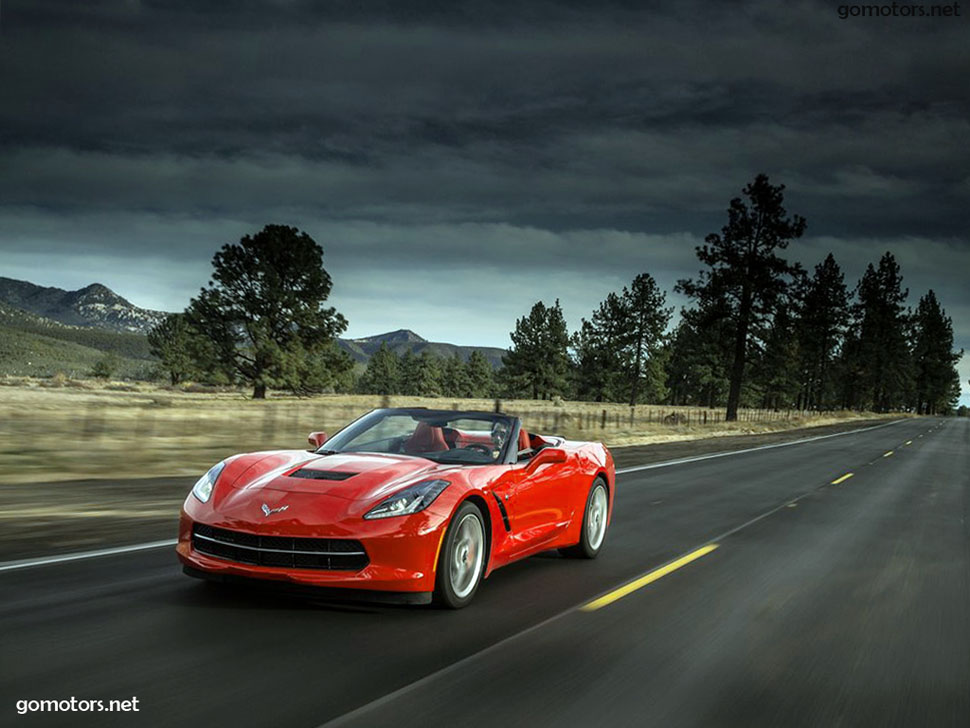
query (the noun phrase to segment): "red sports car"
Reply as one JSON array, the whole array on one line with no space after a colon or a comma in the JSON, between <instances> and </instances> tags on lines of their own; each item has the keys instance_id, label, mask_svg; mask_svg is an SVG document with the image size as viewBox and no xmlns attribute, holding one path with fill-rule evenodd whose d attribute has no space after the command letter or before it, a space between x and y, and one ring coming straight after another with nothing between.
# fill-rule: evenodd
<instances>
[{"instance_id":1,"label":"red sports car","mask_svg":"<svg viewBox=\"0 0 970 728\"><path fill-rule=\"evenodd\" d=\"M536 553L556 548L569 557L594 559L602 547L612 512L616 476L612 457L605 445L527 433L518 418L498 413L385 407L362 416L329 440L324 432L309 436L314 449L261 452L232 456L210 469L196 484L182 508L177 553L188 575L219 580L265 580L322 588L312 591L409 603L436 602L455 609L469 604L479 585L494 569Z\"/></svg>"}]
</instances>

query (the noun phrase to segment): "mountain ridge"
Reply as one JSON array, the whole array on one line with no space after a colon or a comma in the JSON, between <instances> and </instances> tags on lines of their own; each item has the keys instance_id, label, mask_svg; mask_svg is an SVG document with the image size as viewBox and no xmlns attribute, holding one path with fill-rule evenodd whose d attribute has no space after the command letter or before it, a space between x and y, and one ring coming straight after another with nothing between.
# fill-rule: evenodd
<instances>
[{"instance_id":1,"label":"mountain ridge","mask_svg":"<svg viewBox=\"0 0 970 728\"><path fill-rule=\"evenodd\" d=\"M165 312L139 308L103 284L96 282L77 290L71 291L55 287L40 286L30 282L0 276L0 301L29 313L70 326L98 328L121 333L134 333L145 334L165 316Z\"/></svg>"},{"instance_id":2,"label":"mountain ridge","mask_svg":"<svg viewBox=\"0 0 970 728\"><path fill-rule=\"evenodd\" d=\"M96 282L75 291L37 285L30 282L0 276L0 304L23 312L31 317L31 328L38 334L37 328L55 329L60 326L70 329L113 332L119 334L144 335L168 313L138 307L103 284ZM443 357L451 357L457 354L466 361L473 351L479 351L495 368L499 367L505 350L497 347L475 346L463 346L442 342L429 341L412 330L404 328L370 336L351 338L337 338L338 346L345 351L360 365L365 365L382 344L399 355L409 350L418 355L425 351Z\"/></svg>"}]
</instances>

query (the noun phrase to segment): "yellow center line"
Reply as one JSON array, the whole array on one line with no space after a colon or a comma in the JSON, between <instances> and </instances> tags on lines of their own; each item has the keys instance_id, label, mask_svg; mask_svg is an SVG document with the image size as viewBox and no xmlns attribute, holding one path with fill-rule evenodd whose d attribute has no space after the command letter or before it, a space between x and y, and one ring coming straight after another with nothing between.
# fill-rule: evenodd
<instances>
[{"instance_id":1,"label":"yellow center line","mask_svg":"<svg viewBox=\"0 0 970 728\"><path fill-rule=\"evenodd\" d=\"M850 472L831 482L832 485L837 485L847 480L852 477L853 477L854 473Z\"/></svg>"},{"instance_id":2,"label":"yellow center line","mask_svg":"<svg viewBox=\"0 0 970 728\"><path fill-rule=\"evenodd\" d=\"M892 450L887 452L881 457L888 457L892 455L893 455L894 451L893 452Z\"/></svg>"},{"instance_id":3,"label":"yellow center line","mask_svg":"<svg viewBox=\"0 0 970 728\"><path fill-rule=\"evenodd\" d=\"M602 596L582 606L580 611L594 611L606 606L680 568L718 548L718 544L708 544L664 566L658 568Z\"/></svg>"}]
</instances>

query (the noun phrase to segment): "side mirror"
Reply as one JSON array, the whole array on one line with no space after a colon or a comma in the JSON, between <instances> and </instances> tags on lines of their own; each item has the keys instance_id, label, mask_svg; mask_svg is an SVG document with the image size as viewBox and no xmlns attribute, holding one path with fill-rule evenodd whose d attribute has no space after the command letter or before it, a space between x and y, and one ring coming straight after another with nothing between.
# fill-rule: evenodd
<instances>
[{"instance_id":1,"label":"side mirror","mask_svg":"<svg viewBox=\"0 0 970 728\"><path fill-rule=\"evenodd\" d=\"M562 463L566 461L566 453L562 448L548 447L539 451L529 462L526 468L526 473L532 473L540 467L547 464Z\"/></svg>"},{"instance_id":2,"label":"side mirror","mask_svg":"<svg viewBox=\"0 0 970 728\"><path fill-rule=\"evenodd\" d=\"M328 437L327 432L311 432L308 437L308 441L313 450L317 450L327 441Z\"/></svg>"}]
</instances>

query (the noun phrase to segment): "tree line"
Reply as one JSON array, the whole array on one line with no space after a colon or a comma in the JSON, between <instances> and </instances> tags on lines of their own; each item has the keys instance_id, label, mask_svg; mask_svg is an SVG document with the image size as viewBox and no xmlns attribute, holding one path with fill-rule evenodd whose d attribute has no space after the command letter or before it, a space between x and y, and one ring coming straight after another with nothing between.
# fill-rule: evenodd
<instances>
[{"instance_id":1,"label":"tree line","mask_svg":"<svg viewBox=\"0 0 970 728\"><path fill-rule=\"evenodd\" d=\"M851 290L835 257L831 253L809 274L799 263L786 260L782 251L807 228L805 218L788 214L783 205L783 185L771 185L766 175L760 175L730 202L727 224L695 250L702 267L696 277L680 280L674 289L690 298L674 329L667 331L673 309L666 307L666 295L647 272L637 276L628 288L610 294L570 336L558 300L551 307L539 302L517 322L500 377L507 396L564 396L601 401L725 407L727 420L735 420L741 406L765 409L907 411L931 414L952 412L961 391L956 365L963 352L953 350L953 325L932 289L920 298L915 311L909 308L899 264L889 251L867 269Z\"/></svg>"},{"instance_id":2,"label":"tree line","mask_svg":"<svg viewBox=\"0 0 970 728\"><path fill-rule=\"evenodd\" d=\"M736 419L740 406L765 409L910 411L933 414L953 411L961 389L955 366L962 353L953 350L953 325L932 289L911 310L898 261L887 251L851 288L832 253L810 272L783 255L790 242L805 233L806 219L786 212L782 186L760 174L728 206L726 224L695 250L701 266L696 276L678 281L674 290L689 299L674 327L667 295L648 272L640 273L622 290L611 293L570 333L558 299L551 306L541 301L515 322L510 347L497 371L477 351L467 360L406 351L400 355L382 345L361 373L335 340L347 327L346 319L326 303L332 287L319 244L298 229L274 224L223 248L214 256L212 279L180 314L170 315L149 333L149 345L174 384L187 379L226 384L249 383L256 398L265 397L268 387L303 394L328 391L395 395L550 399L556 397L592 401L725 407L727 420Z\"/></svg>"}]
</instances>

